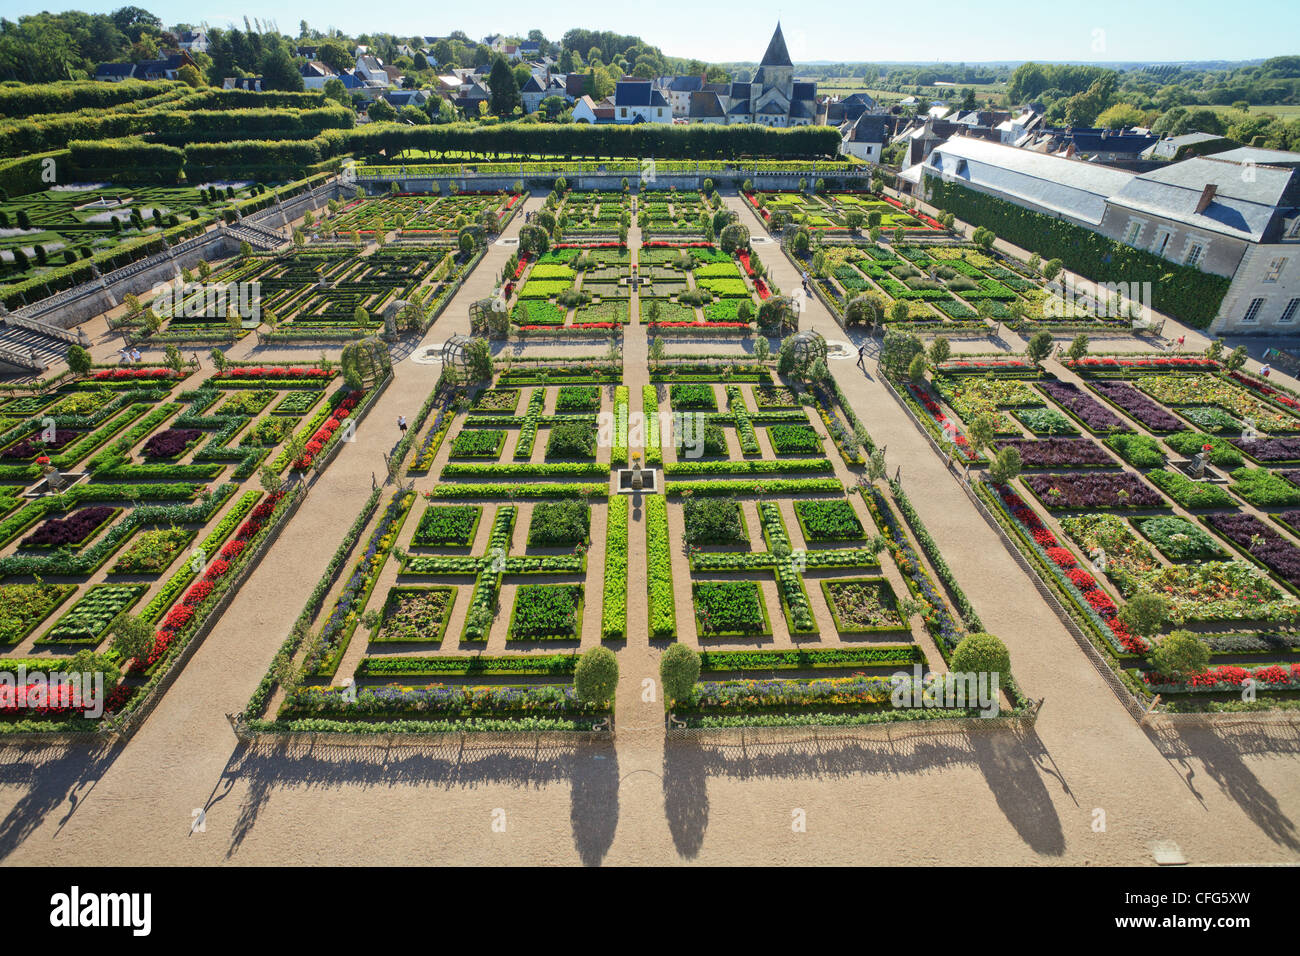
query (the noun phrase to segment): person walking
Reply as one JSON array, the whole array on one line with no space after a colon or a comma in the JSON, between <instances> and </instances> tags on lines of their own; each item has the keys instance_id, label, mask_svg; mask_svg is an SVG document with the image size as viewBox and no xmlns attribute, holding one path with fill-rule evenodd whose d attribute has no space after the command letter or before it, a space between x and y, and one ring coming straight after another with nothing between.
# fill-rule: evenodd
<instances>
[{"instance_id":1,"label":"person walking","mask_svg":"<svg viewBox=\"0 0 1300 956\"><path fill-rule=\"evenodd\" d=\"M1185 334L1178 337L1176 341L1176 345L1175 352L1181 352L1185 343Z\"/></svg>"},{"instance_id":2,"label":"person walking","mask_svg":"<svg viewBox=\"0 0 1300 956\"><path fill-rule=\"evenodd\" d=\"M864 343L858 350L858 355L857 366L866 372L864 361L866 352L866 347Z\"/></svg>"},{"instance_id":3,"label":"person walking","mask_svg":"<svg viewBox=\"0 0 1300 956\"><path fill-rule=\"evenodd\" d=\"M1264 364L1261 368L1260 373L1263 378L1268 378L1271 370L1270 364Z\"/></svg>"},{"instance_id":4,"label":"person walking","mask_svg":"<svg viewBox=\"0 0 1300 956\"><path fill-rule=\"evenodd\" d=\"M141 353L138 348L133 348L131 355L131 361L135 363L139 363L142 361L142 357Z\"/></svg>"},{"instance_id":5,"label":"person walking","mask_svg":"<svg viewBox=\"0 0 1300 956\"><path fill-rule=\"evenodd\" d=\"M403 415L399 415L397 422L400 432L404 438L408 427L408 423Z\"/></svg>"}]
</instances>

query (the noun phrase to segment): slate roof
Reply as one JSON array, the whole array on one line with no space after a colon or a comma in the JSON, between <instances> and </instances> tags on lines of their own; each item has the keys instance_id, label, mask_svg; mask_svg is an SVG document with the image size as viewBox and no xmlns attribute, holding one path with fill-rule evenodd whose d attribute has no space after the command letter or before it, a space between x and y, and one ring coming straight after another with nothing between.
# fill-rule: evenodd
<instances>
[{"instance_id":1,"label":"slate roof","mask_svg":"<svg viewBox=\"0 0 1300 956\"><path fill-rule=\"evenodd\" d=\"M1203 229L1257 242L1265 241L1279 208L1291 208L1300 202L1300 172L1293 168L1259 165L1251 169L1252 177L1244 176L1245 163L1222 159L1226 153L1171 163L1136 176L1113 196L1112 201L1117 205L1185 223ZM1208 183L1217 186L1214 197L1205 209L1197 213L1196 208Z\"/></svg>"},{"instance_id":2,"label":"slate roof","mask_svg":"<svg viewBox=\"0 0 1300 956\"><path fill-rule=\"evenodd\" d=\"M677 76L673 77L667 87L670 92L687 93L693 93L702 90L704 85L703 77L696 75L691 76Z\"/></svg>"},{"instance_id":3,"label":"slate roof","mask_svg":"<svg viewBox=\"0 0 1300 956\"><path fill-rule=\"evenodd\" d=\"M531 74L528 80L521 88L521 93L533 93L544 92L545 88L539 80L536 74Z\"/></svg>"},{"instance_id":4,"label":"slate roof","mask_svg":"<svg viewBox=\"0 0 1300 956\"><path fill-rule=\"evenodd\" d=\"M1086 132L1076 132L1066 139L1072 142L1077 152L1090 153L1122 153L1136 156L1157 142L1159 137L1154 135L1134 134L1110 134Z\"/></svg>"},{"instance_id":5,"label":"slate roof","mask_svg":"<svg viewBox=\"0 0 1300 956\"><path fill-rule=\"evenodd\" d=\"M660 90L654 88L649 81L622 81L617 83L612 104L616 107L660 107L667 108L669 104Z\"/></svg>"},{"instance_id":6,"label":"slate roof","mask_svg":"<svg viewBox=\"0 0 1300 956\"><path fill-rule=\"evenodd\" d=\"M973 137L955 137L935 148L926 162L927 168L939 170L953 178L971 183L1030 205L1060 213L1084 222L1099 224L1104 216L1107 199L1117 193L1134 178L1134 174L1090 163L1041 154Z\"/></svg>"},{"instance_id":7,"label":"slate roof","mask_svg":"<svg viewBox=\"0 0 1300 956\"><path fill-rule=\"evenodd\" d=\"M1259 165L1294 166L1300 163L1300 152L1296 152L1248 147L1241 147L1214 154L1214 159L1239 163L1249 161Z\"/></svg>"},{"instance_id":8,"label":"slate roof","mask_svg":"<svg viewBox=\"0 0 1300 956\"><path fill-rule=\"evenodd\" d=\"M331 77L335 75L334 71L326 65L318 61L310 61L301 65L299 72L305 78L310 78Z\"/></svg>"},{"instance_id":9,"label":"slate roof","mask_svg":"<svg viewBox=\"0 0 1300 956\"><path fill-rule=\"evenodd\" d=\"M789 67L793 65L790 59L785 40L779 22L766 50L759 67L766 66Z\"/></svg>"},{"instance_id":10,"label":"slate roof","mask_svg":"<svg viewBox=\"0 0 1300 956\"><path fill-rule=\"evenodd\" d=\"M854 124L848 137L850 142L873 143L883 143L886 137L886 127L889 118L885 115L862 113Z\"/></svg>"},{"instance_id":11,"label":"slate roof","mask_svg":"<svg viewBox=\"0 0 1300 956\"><path fill-rule=\"evenodd\" d=\"M734 101L728 110L728 115L748 115L750 112L750 100L748 99Z\"/></svg>"},{"instance_id":12,"label":"slate roof","mask_svg":"<svg viewBox=\"0 0 1300 956\"><path fill-rule=\"evenodd\" d=\"M726 113L721 99L717 93L704 91L691 92L689 107L689 119L724 118Z\"/></svg>"},{"instance_id":13,"label":"slate roof","mask_svg":"<svg viewBox=\"0 0 1300 956\"><path fill-rule=\"evenodd\" d=\"M751 83L745 83L733 82L730 88L729 95L732 100L744 99L747 100L751 97Z\"/></svg>"},{"instance_id":14,"label":"slate roof","mask_svg":"<svg viewBox=\"0 0 1300 956\"><path fill-rule=\"evenodd\" d=\"M129 78L134 74L135 68L135 63L103 63L96 66L95 79L116 78Z\"/></svg>"},{"instance_id":15,"label":"slate roof","mask_svg":"<svg viewBox=\"0 0 1300 956\"><path fill-rule=\"evenodd\" d=\"M791 96L792 100L815 100L816 96L816 84L812 82L795 82L792 86L792 92Z\"/></svg>"}]
</instances>

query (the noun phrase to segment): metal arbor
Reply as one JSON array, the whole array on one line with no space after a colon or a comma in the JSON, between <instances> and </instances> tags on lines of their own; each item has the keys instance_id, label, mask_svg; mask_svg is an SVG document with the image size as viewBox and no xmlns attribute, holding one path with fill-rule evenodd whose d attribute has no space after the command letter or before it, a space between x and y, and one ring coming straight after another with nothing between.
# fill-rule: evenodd
<instances>
[{"instance_id":1,"label":"metal arbor","mask_svg":"<svg viewBox=\"0 0 1300 956\"><path fill-rule=\"evenodd\" d=\"M824 337L818 332L811 330L805 330L794 334L791 347L797 364L801 367L807 368L820 359L824 363L827 359L827 346Z\"/></svg>"},{"instance_id":2,"label":"metal arbor","mask_svg":"<svg viewBox=\"0 0 1300 956\"><path fill-rule=\"evenodd\" d=\"M475 339L468 336L460 335L453 335L442 345L441 356L444 368L452 367L462 374L462 382L469 369L469 355L468 348ZM478 305L485 301L490 304L492 300L482 300Z\"/></svg>"}]
</instances>

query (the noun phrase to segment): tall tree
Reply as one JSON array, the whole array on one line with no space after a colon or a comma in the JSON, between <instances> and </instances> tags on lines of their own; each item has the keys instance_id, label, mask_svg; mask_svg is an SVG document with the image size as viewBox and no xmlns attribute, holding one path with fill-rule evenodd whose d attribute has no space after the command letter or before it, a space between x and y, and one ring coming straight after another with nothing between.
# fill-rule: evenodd
<instances>
[{"instance_id":1,"label":"tall tree","mask_svg":"<svg viewBox=\"0 0 1300 956\"><path fill-rule=\"evenodd\" d=\"M521 106L521 97L518 83L513 72L503 57L499 57L494 61L488 80L491 95L490 110L498 116L508 116Z\"/></svg>"}]
</instances>

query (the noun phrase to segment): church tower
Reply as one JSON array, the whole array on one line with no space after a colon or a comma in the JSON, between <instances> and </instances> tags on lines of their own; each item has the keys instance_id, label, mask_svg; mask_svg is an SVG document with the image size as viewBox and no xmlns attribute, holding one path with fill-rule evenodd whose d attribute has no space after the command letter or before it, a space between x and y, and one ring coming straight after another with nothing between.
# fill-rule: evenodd
<instances>
[{"instance_id":1,"label":"church tower","mask_svg":"<svg viewBox=\"0 0 1300 956\"><path fill-rule=\"evenodd\" d=\"M753 79L751 87L751 109L757 122L767 125L785 125L793 93L793 67L779 21L774 33Z\"/></svg>"}]
</instances>

